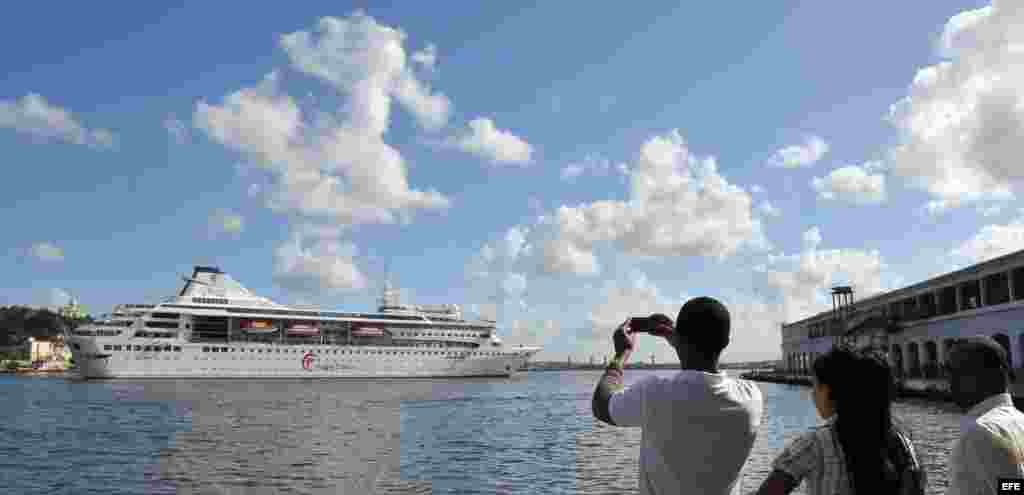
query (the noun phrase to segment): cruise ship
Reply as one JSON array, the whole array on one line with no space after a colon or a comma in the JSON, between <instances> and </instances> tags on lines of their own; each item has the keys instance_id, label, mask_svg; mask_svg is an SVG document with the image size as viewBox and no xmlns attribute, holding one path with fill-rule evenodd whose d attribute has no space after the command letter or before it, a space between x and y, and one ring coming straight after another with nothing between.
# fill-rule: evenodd
<instances>
[{"instance_id":1,"label":"cruise ship","mask_svg":"<svg viewBox=\"0 0 1024 495\"><path fill-rule=\"evenodd\" d=\"M377 312L344 312L282 305L254 294L216 267L196 266L177 295L157 304L125 304L116 307L110 316L66 332L66 336L80 379L135 378L367 378L442 377L508 377L522 370L540 347L506 346L496 333L496 320L464 318L458 305L402 305L397 288L386 287Z\"/></svg>"}]
</instances>

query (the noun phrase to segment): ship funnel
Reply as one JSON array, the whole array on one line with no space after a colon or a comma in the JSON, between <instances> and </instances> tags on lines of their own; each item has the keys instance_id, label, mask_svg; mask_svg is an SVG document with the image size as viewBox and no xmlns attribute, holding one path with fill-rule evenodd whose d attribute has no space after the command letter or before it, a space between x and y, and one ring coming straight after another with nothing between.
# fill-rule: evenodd
<instances>
[{"instance_id":1,"label":"ship funnel","mask_svg":"<svg viewBox=\"0 0 1024 495\"><path fill-rule=\"evenodd\" d=\"M497 305L492 303L488 303L484 304L480 304L478 307L478 314L479 318L484 320L491 321L497 321Z\"/></svg>"}]
</instances>

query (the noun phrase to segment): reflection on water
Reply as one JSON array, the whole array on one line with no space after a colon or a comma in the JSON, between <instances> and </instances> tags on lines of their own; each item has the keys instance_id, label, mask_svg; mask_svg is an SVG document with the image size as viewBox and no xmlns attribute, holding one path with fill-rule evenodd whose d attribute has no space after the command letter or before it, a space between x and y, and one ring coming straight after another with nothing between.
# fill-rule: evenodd
<instances>
[{"instance_id":1,"label":"reflection on water","mask_svg":"<svg viewBox=\"0 0 1024 495\"><path fill-rule=\"evenodd\" d=\"M10 455L0 458L0 486L13 487L10 493L190 493L213 494L258 493L373 493L434 493L608 493L635 493L640 430L599 425L590 415L590 396L600 373L593 371L537 372L506 380L312 381L293 380L259 381L223 380L74 383L52 378L0 377L0 440ZM767 475L773 457L786 442L819 422L805 387L760 383L766 402L762 427L736 492L751 493ZM895 414L911 428L929 474L929 493L945 492L945 457L958 430L958 417L945 406L922 401L898 402ZM672 374L670 370L627 372L627 382L649 373Z\"/></svg>"}]
</instances>

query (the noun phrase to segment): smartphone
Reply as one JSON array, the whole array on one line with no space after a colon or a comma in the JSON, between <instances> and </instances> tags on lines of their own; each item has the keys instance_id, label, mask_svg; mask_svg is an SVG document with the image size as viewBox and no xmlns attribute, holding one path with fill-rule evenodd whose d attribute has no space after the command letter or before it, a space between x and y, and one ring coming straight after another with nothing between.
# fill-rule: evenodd
<instances>
[{"instance_id":1,"label":"smartphone","mask_svg":"<svg viewBox=\"0 0 1024 495\"><path fill-rule=\"evenodd\" d=\"M655 314L648 317L632 317L630 320L630 328L632 332L651 333L662 333L656 331L657 325L663 325L672 326L672 320L664 314Z\"/></svg>"},{"instance_id":2,"label":"smartphone","mask_svg":"<svg viewBox=\"0 0 1024 495\"><path fill-rule=\"evenodd\" d=\"M631 317L629 326L632 333L638 333L636 332L644 333L649 333L651 329L655 326L655 322L649 317L641 317Z\"/></svg>"}]
</instances>

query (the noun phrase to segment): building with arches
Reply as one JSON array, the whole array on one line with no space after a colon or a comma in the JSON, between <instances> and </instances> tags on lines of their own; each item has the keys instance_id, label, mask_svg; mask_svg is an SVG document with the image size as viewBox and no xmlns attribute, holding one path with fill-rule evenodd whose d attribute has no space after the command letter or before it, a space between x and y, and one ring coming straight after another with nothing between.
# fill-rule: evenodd
<instances>
[{"instance_id":1,"label":"building with arches","mask_svg":"<svg viewBox=\"0 0 1024 495\"><path fill-rule=\"evenodd\" d=\"M808 374L814 358L841 343L873 348L885 354L897 375L903 378L942 378L945 374L945 362L955 340L978 334L992 337L1006 348L1013 368L1024 368L1024 249L895 290L854 302L851 286L833 288L834 309L782 326L782 366L787 373Z\"/></svg>"}]
</instances>

